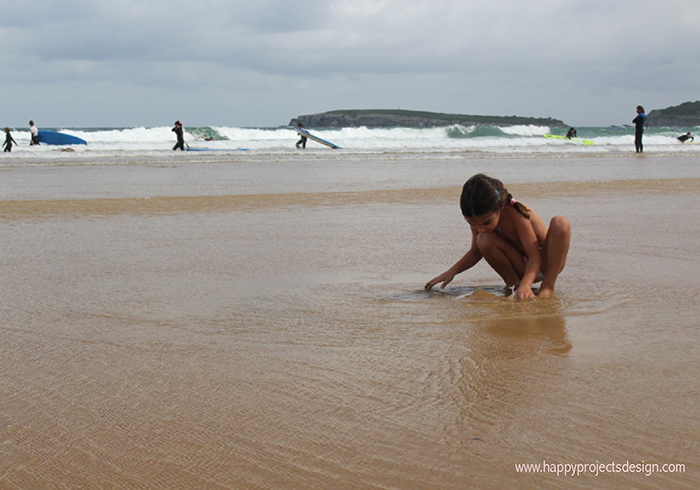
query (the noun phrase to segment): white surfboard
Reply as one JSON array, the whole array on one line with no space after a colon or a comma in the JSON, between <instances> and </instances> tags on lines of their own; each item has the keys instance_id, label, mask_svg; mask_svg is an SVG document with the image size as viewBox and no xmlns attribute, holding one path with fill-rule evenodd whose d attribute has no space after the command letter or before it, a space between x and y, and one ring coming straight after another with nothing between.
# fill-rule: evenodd
<instances>
[{"instance_id":1,"label":"white surfboard","mask_svg":"<svg viewBox=\"0 0 700 490\"><path fill-rule=\"evenodd\" d=\"M340 149L340 147L328 141L318 137L305 130L298 127L294 127L295 130L299 135L307 138L327 146L333 149Z\"/></svg>"}]
</instances>

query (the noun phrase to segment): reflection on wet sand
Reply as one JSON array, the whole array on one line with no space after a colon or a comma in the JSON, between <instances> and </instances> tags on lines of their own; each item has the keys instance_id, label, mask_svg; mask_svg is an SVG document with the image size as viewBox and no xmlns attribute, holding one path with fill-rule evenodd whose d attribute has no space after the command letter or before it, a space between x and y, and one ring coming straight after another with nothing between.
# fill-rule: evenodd
<instances>
[{"instance_id":1,"label":"reflection on wet sand","mask_svg":"<svg viewBox=\"0 0 700 490\"><path fill-rule=\"evenodd\" d=\"M567 335L563 310L560 301L555 298L551 300L543 300L517 303L512 301L504 302L504 308L494 314L485 314L483 320L475 320L479 326L478 331L490 334L494 337L494 344L499 344L499 349L492 352L495 361L499 358L508 359L519 358L518 352L533 354L541 350L558 355L565 355L571 350L572 346Z\"/></svg>"},{"instance_id":2,"label":"reflection on wet sand","mask_svg":"<svg viewBox=\"0 0 700 490\"><path fill-rule=\"evenodd\" d=\"M548 399L557 379L561 379L568 366L567 355L573 347L566 331L565 318L559 301L555 299L522 303L485 289L480 288L460 298L464 303L464 316L459 320L464 326L455 332L454 344L464 348L464 353L452 368L451 376L461 398L455 401L455 406L460 407L460 423L454 427L458 433L471 425L471 431L476 431L478 440L493 442L493 429L516 420L520 411L529 408L538 407Z\"/></svg>"}]
</instances>

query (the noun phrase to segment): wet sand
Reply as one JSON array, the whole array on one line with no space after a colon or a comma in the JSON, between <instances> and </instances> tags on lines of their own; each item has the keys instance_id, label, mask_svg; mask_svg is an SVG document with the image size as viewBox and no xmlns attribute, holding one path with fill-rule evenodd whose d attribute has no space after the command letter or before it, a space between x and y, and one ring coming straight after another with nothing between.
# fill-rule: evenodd
<instances>
[{"instance_id":1,"label":"wet sand","mask_svg":"<svg viewBox=\"0 0 700 490\"><path fill-rule=\"evenodd\" d=\"M281 183L269 186L270 192L221 192L217 171L207 187L207 166L176 165L151 195L107 190L104 175L159 173L153 167L90 169L82 173L82 189L51 190L50 183L80 172L78 168L2 170L0 177L19 183L1 203L3 301L0 311L0 489L82 488L253 489L303 488L697 488L700 483L700 422L698 417L700 285L700 172L697 157L676 159L683 171L665 170L666 178L649 178L633 173L635 158L623 161L612 178L589 179L597 164L571 160L571 178L554 181L542 174L518 174L513 185L499 172L513 194L546 217L563 213L573 222L572 250L554 299L522 303L502 294L497 276L484 264L459 277L444 291L424 292L421 285L461 256L469 236L456 204L463 175L454 175L454 185L441 185L455 165L447 161L434 182L411 176L361 183L370 166L341 169L337 174L315 162L315 173L295 162L294 192L284 192ZM519 474L516 463L684 463L685 473ZM173 176L196 173L203 185L184 190ZM651 156L642 161L645 166L669 164Z\"/></svg>"}]
</instances>

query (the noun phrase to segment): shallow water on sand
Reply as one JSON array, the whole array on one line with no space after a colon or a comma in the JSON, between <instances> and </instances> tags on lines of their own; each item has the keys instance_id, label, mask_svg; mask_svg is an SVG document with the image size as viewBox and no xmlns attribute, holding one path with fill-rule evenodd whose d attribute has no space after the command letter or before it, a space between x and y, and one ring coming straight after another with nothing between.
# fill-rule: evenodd
<instances>
[{"instance_id":1,"label":"shallow water on sand","mask_svg":"<svg viewBox=\"0 0 700 490\"><path fill-rule=\"evenodd\" d=\"M0 310L0 401L0 488L694 488L700 485L697 356L700 281L696 272L700 249L700 181L697 161L676 160L683 178L637 179L630 160L620 160L631 178L621 179L619 167L592 180L586 176L601 170L597 162L570 161L571 178L552 181L536 167L510 185L511 192L546 217L562 213L573 221L572 250L554 299L520 303L503 292L495 274L482 263L442 291L423 292L423 283L452 264L464 251L468 233L456 204L461 179L482 168L455 169L450 161L434 171L435 180L397 173L391 182L362 184L365 168L323 171L319 181L311 171L291 193L272 183L266 192L221 192L220 174L236 170L218 168L207 185L206 167L176 168L163 174L150 197L107 189L105 175L151 172L152 168L115 167L83 177L83 190L59 189L67 179L61 168L47 170L60 185L51 189L46 169L3 171L17 186L0 204L4 301ZM573 476L517 473L516 463L682 463L686 472L645 474L622 472ZM196 192L176 176L196 172L211 192ZM448 174L454 174L453 186L440 185ZM304 171L292 162L286 172Z\"/></svg>"}]
</instances>

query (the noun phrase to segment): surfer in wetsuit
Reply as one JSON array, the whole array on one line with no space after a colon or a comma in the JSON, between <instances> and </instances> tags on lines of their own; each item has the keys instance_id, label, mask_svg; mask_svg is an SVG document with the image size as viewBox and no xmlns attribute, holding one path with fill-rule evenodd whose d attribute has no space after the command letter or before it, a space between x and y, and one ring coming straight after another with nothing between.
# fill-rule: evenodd
<instances>
[{"instance_id":1,"label":"surfer in wetsuit","mask_svg":"<svg viewBox=\"0 0 700 490\"><path fill-rule=\"evenodd\" d=\"M694 137L692 136L690 132L689 132L684 135L679 136L677 139L682 143L684 143L689 140L694 141Z\"/></svg>"},{"instance_id":2,"label":"surfer in wetsuit","mask_svg":"<svg viewBox=\"0 0 700 490\"><path fill-rule=\"evenodd\" d=\"M306 143L308 138L305 136L301 136L300 140L296 143L296 148L306 148ZM307 130L306 129L302 123L297 123L297 127L303 130Z\"/></svg>"},{"instance_id":3,"label":"surfer in wetsuit","mask_svg":"<svg viewBox=\"0 0 700 490\"><path fill-rule=\"evenodd\" d=\"M184 151L184 134L182 123L176 120L174 128L171 130L176 133L177 138L177 142L173 149L174 150L180 149L180 150Z\"/></svg>"},{"instance_id":4,"label":"surfer in wetsuit","mask_svg":"<svg viewBox=\"0 0 700 490\"><path fill-rule=\"evenodd\" d=\"M577 133L576 129L572 127L572 128L569 129L565 137L569 139L577 137Z\"/></svg>"},{"instance_id":5,"label":"surfer in wetsuit","mask_svg":"<svg viewBox=\"0 0 700 490\"><path fill-rule=\"evenodd\" d=\"M635 125L635 146L636 152L640 153L643 152L642 135L643 137L644 126L646 122L646 115L643 107L640 105L636 107L637 115L632 121Z\"/></svg>"},{"instance_id":6,"label":"surfer in wetsuit","mask_svg":"<svg viewBox=\"0 0 700 490\"><path fill-rule=\"evenodd\" d=\"M40 143L39 141L38 130L33 120L29 120L31 140L30 145L30 146L39 145Z\"/></svg>"},{"instance_id":7,"label":"surfer in wetsuit","mask_svg":"<svg viewBox=\"0 0 700 490\"><path fill-rule=\"evenodd\" d=\"M6 137L5 141L3 145L4 149L4 152L11 152L13 144L17 144L13 138L10 133L11 129L8 127L5 128Z\"/></svg>"}]
</instances>

